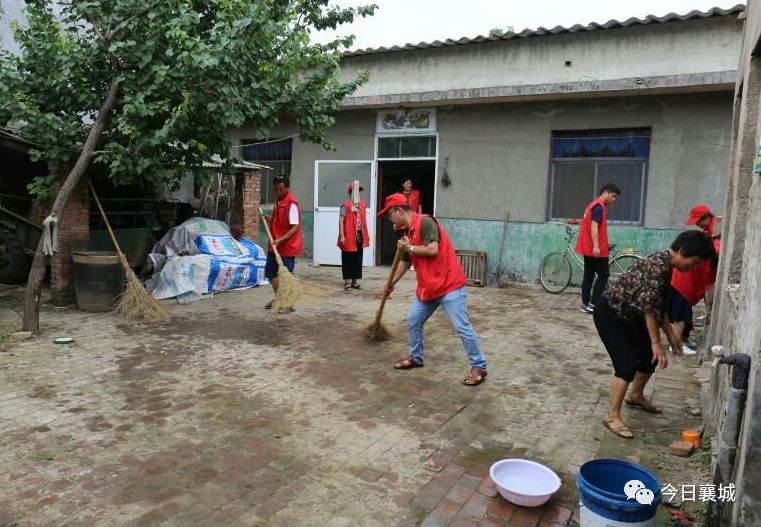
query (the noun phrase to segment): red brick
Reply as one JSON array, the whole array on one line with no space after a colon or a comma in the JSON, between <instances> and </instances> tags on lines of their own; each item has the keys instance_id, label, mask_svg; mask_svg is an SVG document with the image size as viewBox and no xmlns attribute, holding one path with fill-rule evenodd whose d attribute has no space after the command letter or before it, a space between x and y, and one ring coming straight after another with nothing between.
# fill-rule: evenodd
<instances>
[{"instance_id":1,"label":"red brick","mask_svg":"<svg viewBox=\"0 0 761 527\"><path fill-rule=\"evenodd\" d=\"M465 516L477 519L481 519L486 515L491 499L479 493L474 493L465 504L460 512L460 516Z\"/></svg>"},{"instance_id":2,"label":"red brick","mask_svg":"<svg viewBox=\"0 0 761 527\"><path fill-rule=\"evenodd\" d=\"M567 524L563 523L551 522L543 520L539 523L539 527L563 527Z\"/></svg>"},{"instance_id":3,"label":"red brick","mask_svg":"<svg viewBox=\"0 0 761 527\"><path fill-rule=\"evenodd\" d=\"M479 525L473 519L466 517L461 516L457 516L450 524L449 522L449 527L476 527Z\"/></svg>"},{"instance_id":4,"label":"red brick","mask_svg":"<svg viewBox=\"0 0 761 527\"><path fill-rule=\"evenodd\" d=\"M672 454L681 457L689 457L692 453L694 449L694 445L691 443L683 441L673 441L670 446L670 450Z\"/></svg>"},{"instance_id":5,"label":"red brick","mask_svg":"<svg viewBox=\"0 0 761 527\"><path fill-rule=\"evenodd\" d=\"M455 484L446 495L445 498L461 505L465 504L475 491L473 487L469 485L467 481L463 482L462 478L455 483Z\"/></svg>"},{"instance_id":6,"label":"red brick","mask_svg":"<svg viewBox=\"0 0 761 527\"><path fill-rule=\"evenodd\" d=\"M441 471L437 477L454 481L461 477L465 472L465 468L459 465L453 464L449 464L444 467Z\"/></svg>"},{"instance_id":7,"label":"red brick","mask_svg":"<svg viewBox=\"0 0 761 527\"><path fill-rule=\"evenodd\" d=\"M510 523L510 527L537 527L541 517L535 512L528 509L518 508Z\"/></svg>"},{"instance_id":8,"label":"red brick","mask_svg":"<svg viewBox=\"0 0 761 527\"><path fill-rule=\"evenodd\" d=\"M543 514L542 519L548 522L553 523L557 523L565 525L570 520L573 513L571 510L564 507L560 507L556 505L551 505L553 506L548 507L545 513Z\"/></svg>"},{"instance_id":9,"label":"red brick","mask_svg":"<svg viewBox=\"0 0 761 527\"><path fill-rule=\"evenodd\" d=\"M490 517L495 517L504 520L511 520L517 509L514 505L505 500L500 495L491 500L487 512Z\"/></svg>"},{"instance_id":10,"label":"red brick","mask_svg":"<svg viewBox=\"0 0 761 527\"><path fill-rule=\"evenodd\" d=\"M428 516L431 520L435 520L443 525L447 525L456 515L462 505L445 499L440 502Z\"/></svg>"},{"instance_id":11,"label":"red brick","mask_svg":"<svg viewBox=\"0 0 761 527\"><path fill-rule=\"evenodd\" d=\"M485 496L489 497L493 497L498 495L498 491L494 483L489 476L483 479L478 488L477 491Z\"/></svg>"}]
</instances>

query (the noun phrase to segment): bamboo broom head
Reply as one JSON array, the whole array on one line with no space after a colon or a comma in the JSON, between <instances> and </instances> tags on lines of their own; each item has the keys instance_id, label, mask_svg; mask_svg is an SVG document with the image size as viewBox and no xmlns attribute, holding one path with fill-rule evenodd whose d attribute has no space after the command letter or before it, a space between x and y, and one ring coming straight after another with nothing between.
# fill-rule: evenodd
<instances>
[{"instance_id":1,"label":"bamboo broom head","mask_svg":"<svg viewBox=\"0 0 761 527\"><path fill-rule=\"evenodd\" d=\"M279 268L278 277L278 289L273 304L273 309L277 311L292 308L298 304L307 301L319 298L325 297L326 293L324 289L312 283L295 276L283 266Z\"/></svg>"},{"instance_id":2,"label":"bamboo broom head","mask_svg":"<svg viewBox=\"0 0 761 527\"><path fill-rule=\"evenodd\" d=\"M164 323L170 321L170 315L164 306L155 299L150 294L135 275L131 268L126 267L127 279L127 284L126 289L116 310L131 320L142 320L151 323Z\"/></svg>"}]
</instances>

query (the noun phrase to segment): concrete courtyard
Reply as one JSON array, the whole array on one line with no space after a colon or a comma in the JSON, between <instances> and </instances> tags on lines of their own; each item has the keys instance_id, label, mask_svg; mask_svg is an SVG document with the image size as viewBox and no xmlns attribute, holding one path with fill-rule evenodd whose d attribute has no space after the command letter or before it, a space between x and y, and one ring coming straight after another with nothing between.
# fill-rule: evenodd
<instances>
[{"instance_id":1,"label":"concrete courtyard","mask_svg":"<svg viewBox=\"0 0 761 527\"><path fill-rule=\"evenodd\" d=\"M589 316L579 313L577 294L554 296L534 288L470 289L470 313L489 360L489 378L479 387L463 386L468 364L459 341L440 311L426 325L426 367L407 371L392 370L393 361L406 354L405 314L413 295L414 278L406 278L388 302L384 321L397 338L371 346L364 341L363 329L373 318L386 269L369 269L361 291L343 292L338 268L310 268L302 263L296 271L330 290L329 297L299 307L295 314L278 316L262 308L271 297L270 287L225 293L185 306L168 303L174 319L164 328L133 324L119 316L45 307L42 317L43 336L9 345L0 356L0 525L230 525L348 526L479 525L546 526L572 524L578 502L574 479L580 465L597 457L614 457L642 463L657 472L665 484L702 483L706 463L698 455L686 460L668 455L668 446L684 426L701 423L696 414L698 387L689 382L697 360L679 359L655 379L655 397L666 409L661 417L629 411L629 423L637 437L627 443L601 427L612 369ZM549 465L561 476L564 485L550 504L538 509L522 509L502 500L488 480L488 466L507 457L529 458ZM53 345L55 336L73 336L73 345ZM12 318L13 299L4 301L5 319Z\"/></svg>"}]
</instances>

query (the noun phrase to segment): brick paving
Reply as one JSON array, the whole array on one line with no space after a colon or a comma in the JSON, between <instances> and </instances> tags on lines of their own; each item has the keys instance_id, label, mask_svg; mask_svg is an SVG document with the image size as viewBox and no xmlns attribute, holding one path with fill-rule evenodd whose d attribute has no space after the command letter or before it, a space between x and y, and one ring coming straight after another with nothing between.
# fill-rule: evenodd
<instances>
[{"instance_id":1,"label":"brick paving","mask_svg":"<svg viewBox=\"0 0 761 527\"><path fill-rule=\"evenodd\" d=\"M165 328L135 326L112 314L100 315L45 309L42 321L44 335L0 353L0 418L6 431L0 435L0 525L67 525L392 526L433 525L536 526L567 525L577 516L576 473L583 462L602 455L655 464L676 436L671 429L695 423L682 412L696 388L685 381L691 371L688 363L677 364L656 378L656 399L667 407L663 417L629 411L627 419L638 438L627 443L612 436L599 425L607 404L610 364L594 332L591 318L578 313L575 295L554 296L526 288L470 289L471 317L482 338L490 364L488 381L476 389L460 385L468 367L459 342L440 313L426 327L426 367L399 373L390 364L405 353L404 316L413 291L411 279L398 288L383 320L399 337L381 345L367 346L361 330L372 319L384 270L370 270L361 292L342 293L336 269L299 267L299 272L337 291L327 299L302 307L292 316L278 317L261 309L272 293L265 288L221 294L188 306L171 305L174 320ZM507 457L530 458L550 466L562 478L562 488L549 504L533 510L514 506L499 497L487 474L494 461ZM56 347L50 341L61 334L75 337L72 347Z\"/></svg>"}]
</instances>

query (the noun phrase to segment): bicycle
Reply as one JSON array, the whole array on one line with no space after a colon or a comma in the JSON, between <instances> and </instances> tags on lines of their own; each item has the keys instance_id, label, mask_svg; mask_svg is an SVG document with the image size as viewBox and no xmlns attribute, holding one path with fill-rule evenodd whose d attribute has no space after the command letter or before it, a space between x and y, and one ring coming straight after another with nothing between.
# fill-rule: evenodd
<instances>
[{"instance_id":1,"label":"bicycle","mask_svg":"<svg viewBox=\"0 0 761 527\"><path fill-rule=\"evenodd\" d=\"M564 250L547 254L543 259L540 266L540 282L543 288L549 293L558 294L562 293L570 284L572 277L574 265L583 272L584 266L583 258L574 251L571 242L576 234L570 225L577 225L578 221L570 220L568 224L556 223L565 227L566 233ZM613 253L609 261L610 275L609 282L615 282L632 264L643 258L636 254L632 247ZM616 243L609 246L611 251L615 251Z\"/></svg>"}]
</instances>

